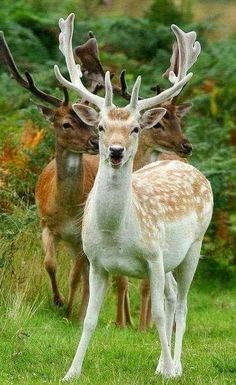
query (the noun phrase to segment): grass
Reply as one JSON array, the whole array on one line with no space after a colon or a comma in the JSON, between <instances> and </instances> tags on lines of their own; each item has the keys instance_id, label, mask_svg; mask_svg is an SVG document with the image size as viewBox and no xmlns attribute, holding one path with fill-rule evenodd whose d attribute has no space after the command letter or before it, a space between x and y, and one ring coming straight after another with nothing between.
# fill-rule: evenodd
<instances>
[{"instance_id":1,"label":"grass","mask_svg":"<svg viewBox=\"0 0 236 385\"><path fill-rule=\"evenodd\" d=\"M110 287L100 318L98 326L87 353L81 378L72 383L84 385L118 385L169 384L188 385L192 384L205 385L212 384L216 385L235 384L236 368L235 348L236 332L234 327L236 319L235 305L236 291L231 281L220 279L207 275L207 261L203 259L189 296L189 315L183 349L184 376L175 380L164 380L154 374L160 350L160 346L155 329L144 332L137 331L139 305L138 284L134 279L130 284L132 312L136 327L122 330L117 329L114 323L115 313L115 290ZM65 310L54 308L51 304L51 296L48 279L42 265L42 253L37 220L32 212L22 213L17 208L18 222L9 220L5 238L1 240L0 251L4 253L6 261L2 269L0 280L1 289L0 306L1 327L0 340L1 385L15 385L60 384L60 380L69 367L77 346L81 332L81 326L74 315L73 322L68 322L63 318ZM69 261L63 248L59 258L59 278L63 293L66 294L66 280L69 268ZM14 234L14 227L18 228L19 235Z\"/></svg>"},{"instance_id":2,"label":"grass","mask_svg":"<svg viewBox=\"0 0 236 385\"><path fill-rule=\"evenodd\" d=\"M190 295L190 304L188 326L185 338L183 358L184 364L184 374L181 379L164 381L159 377L154 376L155 367L160 350L160 346L154 329L144 333L135 329L119 330L113 324L114 296L110 293L103 310L99 324L85 360L82 376L79 383L84 385L95 384L128 384L199 384L235 384L236 364L233 340L236 336L233 327L234 316L231 293L222 291L220 293L199 291L196 284ZM1 360L1 384L15 384L19 385L34 384L59 384L61 378L70 364L82 329L77 322L69 323L63 319L62 312L51 308L47 301L40 303L36 301L30 305L24 304L24 299L10 297L6 308L1 310L2 315L0 356Z\"/></svg>"}]
</instances>

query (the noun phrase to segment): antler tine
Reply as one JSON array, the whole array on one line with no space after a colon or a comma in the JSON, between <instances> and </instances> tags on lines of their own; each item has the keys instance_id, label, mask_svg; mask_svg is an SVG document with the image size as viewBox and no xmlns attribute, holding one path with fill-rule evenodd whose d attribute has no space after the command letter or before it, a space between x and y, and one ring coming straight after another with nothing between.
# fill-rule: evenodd
<instances>
[{"instance_id":1,"label":"antler tine","mask_svg":"<svg viewBox=\"0 0 236 385\"><path fill-rule=\"evenodd\" d=\"M185 84L190 80L193 74L189 72L189 74L182 79L182 80L175 84L173 86L157 95L146 99L140 100L139 100L137 104L137 108L139 111L156 106L171 98L172 98L180 93Z\"/></svg>"},{"instance_id":2,"label":"antler tine","mask_svg":"<svg viewBox=\"0 0 236 385\"><path fill-rule=\"evenodd\" d=\"M28 86L26 87L31 93L49 103L55 106L55 107L59 107L63 101L42 91L36 87L32 77L28 71L27 72L26 70L25 75L28 81Z\"/></svg>"},{"instance_id":3,"label":"antler tine","mask_svg":"<svg viewBox=\"0 0 236 385\"><path fill-rule=\"evenodd\" d=\"M101 109L104 105L104 98L93 94L85 88L81 81L82 73L80 67L80 65L76 65L73 54L72 45L72 40L74 24L74 19L75 15L73 13L68 16L66 20L61 18L59 21L59 25L61 32L59 36L59 40L60 44L59 47L65 58L67 66L70 76L71 82L67 81L61 74L58 66L54 66L55 74L60 83L66 87L74 90L80 94L84 99L96 105Z\"/></svg>"},{"instance_id":4,"label":"antler tine","mask_svg":"<svg viewBox=\"0 0 236 385\"><path fill-rule=\"evenodd\" d=\"M67 106L69 103L69 94L67 88L63 87L62 88L64 96L62 104L65 106Z\"/></svg>"},{"instance_id":5,"label":"antler tine","mask_svg":"<svg viewBox=\"0 0 236 385\"><path fill-rule=\"evenodd\" d=\"M129 93L127 83L125 78L126 74L126 70L122 70L122 73L121 71L119 78L121 87L122 88L118 89L120 95L125 98L125 99L129 101L131 97L131 94Z\"/></svg>"},{"instance_id":6,"label":"antler tine","mask_svg":"<svg viewBox=\"0 0 236 385\"><path fill-rule=\"evenodd\" d=\"M120 79L121 90L123 94L126 94L127 90L127 85L125 77L126 73L126 70L122 70L120 74L119 80Z\"/></svg>"},{"instance_id":7,"label":"antler tine","mask_svg":"<svg viewBox=\"0 0 236 385\"><path fill-rule=\"evenodd\" d=\"M21 86L25 88L29 91L36 96L37 96L47 102L57 107L63 102L61 100L42 91L36 87L32 77L29 72L26 71L25 74L26 79L23 78L18 69L16 65L10 50L4 36L4 32L0 31L0 56L8 68L9 71L12 76Z\"/></svg>"},{"instance_id":8,"label":"antler tine","mask_svg":"<svg viewBox=\"0 0 236 385\"><path fill-rule=\"evenodd\" d=\"M88 34L89 38L95 38L95 33L94 35L93 31L89 31Z\"/></svg>"},{"instance_id":9,"label":"antler tine","mask_svg":"<svg viewBox=\"0 0 236 385\"><path fill-rule=\"evenodd\" d=\"M179 51L178 46L176 41L175 41L172 46L172 55L170 59L170 67L163 73L163 77L165 77L169 78L169 75L172 71L177 77L179 65Z\"/></svg>"},{"instance_id":10,"label":"antler tine","mask_svg":"<svg viewBox=\"0 0 236 385\"><path fill-rule=\"evenodd\" d=\"M170 73L174 73L176 77L178 75L179 63L179 51L177 42L175 41L172 46L172 55L170 61L170 66L165 72L163 75L163 77L165 77L169 78L170 74ZM172 103L170 104L176 104L176 103L179 96L178 94L177 96L173 97L170 102Z\"/></svg>"},{"instance_id":11,"label":"antler tine","mask_svg":"<svg viewBox=\"0 0 236 385\"><path fill-rule=\"evenodd\" d=\"M113 85L113 89L114 93L115 93L120 96L124 98L125 100L130 101L131 97L131 93L128 90L128 88L127 83L125 78L126 74L126 70L122 70L119 77L120 85L120 87ZM142 100L142 97L138 96L138 100Z\"/></svg>"}]
</instances>

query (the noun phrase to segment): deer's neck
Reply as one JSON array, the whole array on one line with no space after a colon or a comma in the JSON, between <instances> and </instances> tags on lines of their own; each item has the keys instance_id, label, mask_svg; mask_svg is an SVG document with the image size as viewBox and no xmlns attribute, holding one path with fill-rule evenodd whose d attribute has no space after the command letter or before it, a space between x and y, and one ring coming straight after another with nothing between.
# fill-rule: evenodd
<instances>
[{"instance_id":1,"label":"deer's neck","mask_svg":"<svg viewBox=\"0 0 236 385\"><path fill-rule=\"evenodd\" d=\"M56 150L56 156L57 178L57 187L59 198L63 199L64 204L68 203L72 207L77 204L83 202L83 195L84 175L83 156L82 154L67 150L59 145L57 145Z\"/></svg>"},{"instance_id":2,"label":"deer's neck","mask_svg":"<svg viewBox=\"0 0 236 385\"><path fill-rule=\"evenodd\" d=\"M99 228L103 231L115 231L121 228L124 224L130 212L132 204L132 176L133 160L126 161L128 162L119 169L114 169L101 159L100 161L99 169L96 178L93 191L93 206L92 210L95 210L96 222Z\"/></svg>"}]
</instances>

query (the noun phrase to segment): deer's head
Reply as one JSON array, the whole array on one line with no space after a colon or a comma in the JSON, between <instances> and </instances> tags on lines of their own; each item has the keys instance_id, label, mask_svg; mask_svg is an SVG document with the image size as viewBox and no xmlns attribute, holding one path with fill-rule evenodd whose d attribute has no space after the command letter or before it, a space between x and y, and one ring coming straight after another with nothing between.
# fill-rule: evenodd
<instances>
[{"instance_id":1,"label":"deer's head","mask_svg":"<svg viewBox=\"0 0 236 385\"><path fill-rule=\"evenodd\" d=\"M28 72L25 72L25 78L21 75L15 63L2 31L0 33L0 57L6 65L11 75L22 87L26 89L39 99L51 105L51 107L37 104L38 107L45 117L51 121L54 129L57 144L69 150L76 152L84 152L94 154L98 154L98 143L97 136L94 130L97 128L90 125L86 125L78 116L74 111L69 101L69 97L67 89L63 87L64 97L62 100L50 95L36 87L32 77Z\"/></svg>"},{"instance_id":2,"label":"deer's head","mask_svg":"<svg viewBox=\"0 0 236 385\"><path fill-rule=\"evenodd\" d=\"M93 108L84 106L80 104L74 104L73 107L78 116L87 124L97 125L99 133L99 142L100 156L104 161L109 162L113 168L117 168L126 163L129 159L133 159L138 147L138 138L140 133L144 128L146 129L152 127L160 121L166 111L164 108L155 108L148 111L142 115L130 106L130 105L125 108L119 108L109 104L107 99L107 107L102 108L100 112L95 111ZM112 95L112 87L110 81L110 76L108 72L106 75L106 98L108 94ZM139 77L133 92L140 84L140 79Z\"/></svg>"},{"instance_id":3,"label":"deer's head","mask_svg":"<svg viewBox=\"0 0 236 385\"><path fill-rule=\"evenodd\" d=\"M69 102L68 95L66 89L64 89L65 97L58 107L54 108L47 107L43 105L37 105L40 110L44 115L47 119L51 121L54 130L56 141L56 145L67 150L79 153L98 154L98 139L97 134L95 131L96 127L85 123L75 112Z\"/></svg>"},{"instance_id":4,"label":"deer's head","mask_svg":"<svg viewBox=\"0 0 236 385\"><path fill-rule=\"evenodd\" d=\"M142 142L145 146L150 148L154 151L159 151L169 153L176 153L182 157L188 157L192 152L192 145L188 139L184 134L182 128L182 119L185 114L191 109L192 105L188 103L177 105L170 103L163 103L162 105L166 110L166 112L162 119L150 129L142 133Z\"/></svg>"},{"instance_id":5,"label":"deer's head","mask_svg":"<svg viewBox=\"0 0 236 385\"><path fill-rule=\"evenodd\" d=\"M188 103L176 105L177 96L170 101L162 105L167 111L165 115L155 126L144 132L141 136L141 146L142 151L155 152L155 151L168 153L177 154L181 157L186 157L192 154L192 146L187 137L183 134L182 127L182 117L191 109L192 105ZM99 49L94 33L90 31L89 34L89 39L82 45L76 47L74 51L75 57L82 65L81 70L88 81L100 88L104 88L105 71L100 60ZM131 94L129 92L125 76L125 70L123 70L120 75L120 86L116 85L113 85L113 92L130 101ZM178 71L177 61L180 57L176 51L176 46L174 43L173 48L173 54L171 59L171 63L173 70ZM157 86L150 88L158 94L162 91L158 84ZM143 98L139 97L140 101Z\"/></svg>"},{"instance_id":6,"label":"deer's head","mask_svg":"<svg viewBox=\"0 0 236 385\"><path fill-rule=\"evenodd\" d=\"M167 110L163 107L159 108L152 108L176 97L191 77L191 73L187 75L188 70L195 61L200 51L200 46L198 42L195 42L196 36L195 32L185 33L176 26L171 26L177 38L179 52L179 67L176 74L173 69L169 73L169 78L173 86L153 97L139 100L139 90L142 77L138 77L133 88L129 105L124 108L115 107L113 103L113 89L111 84L109 71L105 75L105 98L91 93L85 88L80 79L82 75L80 66L75 64L72 48L72 41L74 14L71 14L66 20L60 19L59 24L61 29L60 40L60 48L65 57L68 69L70 74L71 82L67 81L61 74L58 67L55 65L55 74L58 79L63 85L76 91L85 99L94 104L99 108L99 112L90 107L74 104L73 108L76 113L86 124L97 125L99 132L99 140L100 154L103 160L108 161L112 167L119 168L131 158L133 158L137 149L139 133L143 130L153 127L158 124L165 114Z\"/></svg>"}]
</instances>

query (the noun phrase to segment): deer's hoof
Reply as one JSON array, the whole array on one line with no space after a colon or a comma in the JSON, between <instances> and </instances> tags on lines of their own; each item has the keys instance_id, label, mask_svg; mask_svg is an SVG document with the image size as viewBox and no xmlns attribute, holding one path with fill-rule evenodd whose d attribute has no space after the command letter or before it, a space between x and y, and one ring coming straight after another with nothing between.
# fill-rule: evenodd
<instances>
[{"instance_id":1,"label":"deer's hoof","mask_svg":"<svg viewBox=\"0 0 236 385\"><path fill-rule=\"evenodd\" d=\"M176 373L175 366L173 362L166 364L168 363L165 363L161 360L160 360L157 367L155 374L160 374L164 376L165 377L169 378L176 377Z\"/></svg>"},{"instance_id":2,"label":"deer's hoof","mask_svg":"<svg viewBox=\"0 0 236 385\"><path fill-rule=\"evenodd\" d=\"M55 306L57 307L61 307L63 306L65 301L63 296L61 294L59 295L54 297L54 301L53 301Z\"/></svg>"},{"instance_id":3,"label":"deer's hoof","mask_svg":"<svg viewBox=\"0 0 236 385\"><path fill-rule=\"evenodd\" d=\"M79 377L80 376L80 372L75 371L77 370L70 369L66 374L62 380L63 382L67 382Z\"/></svg>"},{"instance_id":4,"label":"deer's hoof","mask_svg":"<svg viewBox=\"0 0 236 385\"><path fill-rule=\"evenodd\" d=\"M181 362L175 362L175 370L176 376L181 376L182 374L182 367Z\"/></svg>"}]
</instances>

